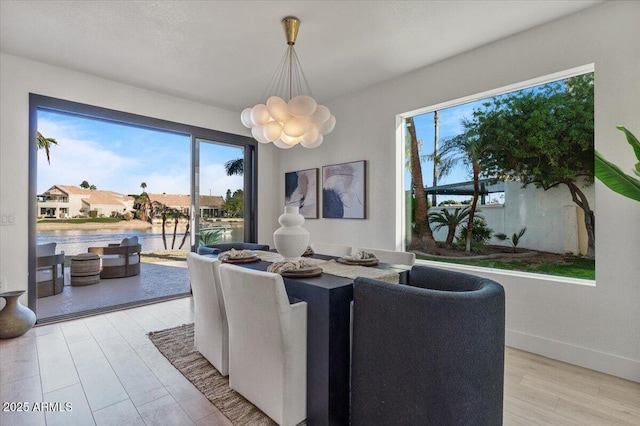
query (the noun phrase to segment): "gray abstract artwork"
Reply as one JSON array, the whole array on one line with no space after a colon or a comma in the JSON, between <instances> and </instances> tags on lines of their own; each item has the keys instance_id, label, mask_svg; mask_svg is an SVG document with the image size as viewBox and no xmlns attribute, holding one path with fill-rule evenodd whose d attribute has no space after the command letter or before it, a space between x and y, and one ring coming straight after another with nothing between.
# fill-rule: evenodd
<instances>
[{"instance_id":1,"label":"gray abstract artwork","mask_svg":"<svg viewBox=\"0 0 640 426\"><path fill-rule=\"evenodd\" d=\"M333 165L323 167L323 190L322 194L323 210L323 218L342 218L365 219L365 161L357 161L355 162Z\"/></svg>"},{"instance_id":2,"label":"gray abstract artwork","mask_svg":"<svg viewBox=\"0 0 640 426\"><path fill-rule=\"evenodd\" d=\"M318 168L285 173L285 206L299 206L299 213L306 218L313 219L318 218L317 186L318 172Z\"/></svg>"}]
</instances>

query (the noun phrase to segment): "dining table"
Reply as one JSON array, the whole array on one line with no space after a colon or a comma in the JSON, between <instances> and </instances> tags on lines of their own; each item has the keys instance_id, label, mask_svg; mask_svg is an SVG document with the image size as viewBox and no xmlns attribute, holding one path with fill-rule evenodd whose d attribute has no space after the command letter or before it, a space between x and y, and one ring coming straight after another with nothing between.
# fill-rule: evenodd
<instances>
[{"instance_id":1,"label":"dining table","mask_svg":"<svg viewBox=\"0 0 640 426\"><path fill-rule=\"evenodd\" d=\"M354 269L354 273L340 274L349 276L340 276L325 272L335 268L337 257L315 254L308 259L321 267L325 265L326 270L318 276L293 278L283 277L284 284L291 302L302 301L307 302L307 417L306 424L310 426L323 425L348 425L350 417L350 346L351 324L351 303L353 299L353 283L355 274L367 272L378 272L386 277L393 277L400 284L406 283L409 275L410 267L405 265L397 265L381 263L366 268L376 268L368 271L364 269ZM238 265L255 270L265 271L279 257L275 252L254 252L261 258L257 261Z\"/></svg>"}]
</instances>

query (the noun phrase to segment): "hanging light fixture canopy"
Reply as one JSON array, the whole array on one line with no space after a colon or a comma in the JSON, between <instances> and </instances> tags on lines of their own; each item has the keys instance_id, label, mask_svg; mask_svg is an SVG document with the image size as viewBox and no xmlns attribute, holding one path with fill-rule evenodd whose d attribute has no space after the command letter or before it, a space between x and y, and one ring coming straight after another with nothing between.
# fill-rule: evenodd
<instances>
[{"instance_id":1,"label":"hanging light fixture canopy","mask_svg":"<svg viewBox=\"0 0 640 426\"><path fill-rule=\"evenodd\" d=\"M279 148L288 149L300 144L307 148L316 148L323 143L324 137L334 129L336 121L334 117L326 106L317 104L314 98L299 61L294 47L300 24L299 18L287 17L282 20L288 47L262 98L267 101L260 103L251 108L245 108L241 115L241 121L246 127L251 128L252 135L257 141L266 144L272 142Z\"/></svg>"}]
</instances>

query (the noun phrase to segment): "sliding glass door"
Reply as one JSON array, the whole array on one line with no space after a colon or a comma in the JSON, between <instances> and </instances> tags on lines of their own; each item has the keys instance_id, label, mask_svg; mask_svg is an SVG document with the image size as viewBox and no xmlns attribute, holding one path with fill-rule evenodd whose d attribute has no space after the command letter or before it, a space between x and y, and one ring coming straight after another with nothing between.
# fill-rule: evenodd
<instances>
[{"instance_id":1,"label":"sliding glass door","mask_svg":"<svg viewBox=\"0 0 640 426\"><path fill-rule=\"evenodd\" d=\"M196 139L194 152L197 163L194 168L194 205L192 218L192 226L194 230L192 242L194 246L207 245L222 242L241 242L251 238L250 232L246 236L245 227L245 219L250 220L245 213L245 195L246 191L245 176L245 148L241 146L231 145L203 139Z\"/></svg>"},{"instance_id":2,"label":"sliding glass door","mask_svg":"<svg viewBox=\"0 0 640 426\"><path fill-rule=\"evenodd\" d=\"M91 242L92 246L121 242L132 233L142 242L143 255L154 259L167 255L174 257L197 250L201 228L217 228L220 241L238 241L255 242L257 231L256 141L251 138L200 127L38 95L30 93L29 144L29 233L28 264L28 306L41 318L38 308L37 265L37 245L45 245L43 226L65 227L76 226L65 221L94 222L124 228L116 235L109 229L102 231L104 241ZM57 231L50 238L67 257L87 251L87 245L72 245L71 237L65 238ZM71 287L65 284L62 292L41 298L42 302L57 306L56 300ZM146 226L130 230L134 222ZM155 251L175 251L180 253L151 253ZM53 223L35 224L39 220Z\"/></svg>"}]
</instances>

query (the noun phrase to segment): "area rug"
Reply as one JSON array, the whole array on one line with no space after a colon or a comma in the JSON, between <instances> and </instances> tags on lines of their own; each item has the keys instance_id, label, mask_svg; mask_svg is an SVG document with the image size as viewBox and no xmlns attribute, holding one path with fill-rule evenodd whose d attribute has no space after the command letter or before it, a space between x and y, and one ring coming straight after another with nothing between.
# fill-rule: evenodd
<instances>
[{"instance_id":1,"label":"area rug","mask_svg":"<svg viewBox=\"0 0 640 426\"><path fill-rule=\"evenodd\" d=\"M223 377L199 352L194 349L194 327L192 323L178 327L149 333L149 337L153 343L171 364L175 367L235 425L277 425L272 420L256 407L235 391L229 388L229 382L228 377Z\"/></svg>"}]
</instances>

